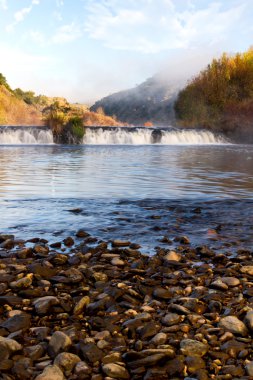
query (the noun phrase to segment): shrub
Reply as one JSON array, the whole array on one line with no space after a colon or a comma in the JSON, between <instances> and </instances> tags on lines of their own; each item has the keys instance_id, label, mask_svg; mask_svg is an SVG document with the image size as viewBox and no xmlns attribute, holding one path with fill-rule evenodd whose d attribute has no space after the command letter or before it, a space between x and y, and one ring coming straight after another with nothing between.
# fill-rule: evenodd
<instances>
[{"instance_id":1,"label":"shrub","mask_svg":"<svg viewBox=\"0 0 253 380\"><path fill-rule=\"evenodd\" d=\"M82 117L78 116L71 116L67 124L67 128L69 128L74 137L80 140L82 139L85 133L85 130L83 125L83 121Z\"/></svg>"}]
</instances>

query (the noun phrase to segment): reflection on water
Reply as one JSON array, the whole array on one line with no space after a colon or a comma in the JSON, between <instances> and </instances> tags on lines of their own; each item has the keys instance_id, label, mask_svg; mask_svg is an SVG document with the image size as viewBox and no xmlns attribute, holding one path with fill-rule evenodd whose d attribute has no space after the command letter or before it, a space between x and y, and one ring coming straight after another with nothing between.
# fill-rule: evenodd
<instances>
[{"instance_id":1,"label":"reflection on water","mask_svg":"<svg viewBox=\"0 0 253 380\"><path fill-rule=\"evenodd\" d=\"M94 198L106 197L139 199L148 197L163 198L194 198L198 197L217 198L231 197L240 198L251 198L253 187L253 148L249 146L241 146L230 145L226 146L141 146L137 147L129 146L107 146L69 147L49 146L31 147L25 146L0 148L0 198L14 199L50 197L65 198L77 197Z\"/></svg>"},{"instance_id":2,"label":"reflection on water","mask_svg":"<svg viewBox=\"0 0 253 380\"><path fill-rule=\"evenodd\" d=\"M153 252L156 246L173 247L175 237L185 235L190 237L192 244L209 244L222 252L232 252L239 248L252 248L253 224L253 146L229 146L137 146L77 146L73 147L47 146L33 147L32 146L0 147L0 232L8 232L22 238L40 236L54 241L63 239L82 227L98 239L129 239L142 244L143 252ZM169 246L161 242L162 236L167 236L173 243ZM80 207L80 213L76 214L68 211ZM197 213L193 210L200 207L202 212Z\"/></svg>"}]
</instances>

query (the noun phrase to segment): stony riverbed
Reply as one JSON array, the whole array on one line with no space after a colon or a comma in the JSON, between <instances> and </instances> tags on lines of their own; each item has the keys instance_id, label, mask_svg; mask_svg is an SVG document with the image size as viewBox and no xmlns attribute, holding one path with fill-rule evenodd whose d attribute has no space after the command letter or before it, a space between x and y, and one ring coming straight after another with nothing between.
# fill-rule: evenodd
<instances>
[{"instance_id":1,"label":"stony riverbed","mask_svg":"<svg viewBox=\"0 0 253 380\"><path fill-rule=\"evenodd\" d=\"M150 379L200 379L253 379L253 273L252 250L238 248L236 253L225 255L206 246L194 247L186 236L178 236L174 250L164 244L163 248L157 248L154 256L142 255L139 246L128 241L97 241L83 230L79 230L74 239L70 237L52 244L45 239L18 240L12 235L0 235L0 379L73 380Z\"/></svg>"}]
</instances>

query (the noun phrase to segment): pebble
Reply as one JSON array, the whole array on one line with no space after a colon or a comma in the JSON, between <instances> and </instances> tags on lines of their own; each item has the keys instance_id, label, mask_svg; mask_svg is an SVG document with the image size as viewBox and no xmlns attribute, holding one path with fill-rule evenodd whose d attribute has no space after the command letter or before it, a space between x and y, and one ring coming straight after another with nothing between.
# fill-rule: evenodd
<instances>
[{"instance_id":1,"label":"pebble","mask_svg":"<svg viewBox=\"0 0 253 380\"><path fill-rule=\"evenodd\" d=\"M54 357L59 353L66 350L71 346L72 342L69 336L64 333L65 332L59 331L55 331L57 332L54 332L49 342L48 348L48 352L51 357Z\"/></svg>"},{"instance_id":2,"label":"pebble","mask_svg":"<svg viewBox=\"0 0 253 380\"><path fill-rule=\"evenodd\" d=\"M1 247L0 270L0 373L4 380L19 379L57 380L61 379L80 380L102 380L123 379L144 380L189 379L206 380L210 379L225 380L252 377L253 337L252 280L251 251L238 251L238 255L225 255L206 246L192 248L186 239L169 236L174 250L157 248L157 254L151 257L140 253L138 244L119 240L114 241L111 248L110 242L99 242L81 229L75 237L70 236L56 245L41 239L33 239L9 253L7 249ZM10 240L14 246L18 244L14 237L2 239L0 234L0 244ZM71 255L63 254L63 243L71 249ZM176 243L181 244L177 249Z\"/></svg>"},{"instance_id":3,"label":"pebble","mask_svg":"<svg viewBox=\"0 0 253 380\"><path fill-rule=\"evenodd\" d=\"M114 379L130 379L129 373L128 372L124 366L117 364L111 363L107 363L109 364L104 364L102 367L104 373Z\"/></svg>"},{"instance_id":4,"label":"pebble","mask_svg":"<svg viewBox=\"0 0 253 380\"><path fill-rule=\"evenodd\" d=\"M64 380L65 378L63 373L57 365L50 365L46 367L41 374L36 377L35 380Z\"/></svg>"},{"instance_id":5,"label":"pebble","mask_svg":"<svg viewBox=\"0 0 253 380\"><path fill-rule=\"evenodd\" d=\"M219 327L223 328L228 331L234 334L237 334L242 336L246 336L248 332L248 331L244 323L241 321L235 316L228 316L223 318L222 318L219 323Z\"/></svg>"},{"instance_id":6,"label":"pebble","mask_svg":"<svg viewBox=\"0 0 253 380\"><path fill-rule=\"evenodd\" d=\"M207 344L202 343L196 340L188 339L183 339L180 343L180 348L183 355L190 356L198 356L202 357L203 356L207 353L208 349L209 348Z\"/></svg>"}]
</instances>

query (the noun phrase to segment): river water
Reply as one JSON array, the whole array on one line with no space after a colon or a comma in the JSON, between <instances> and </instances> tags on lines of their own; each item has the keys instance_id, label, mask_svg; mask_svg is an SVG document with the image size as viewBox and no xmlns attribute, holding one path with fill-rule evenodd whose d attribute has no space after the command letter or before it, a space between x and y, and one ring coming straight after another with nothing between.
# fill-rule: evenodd
<instances>
[{"instance_id":1,"label":"river water","mask_svg":"<svg viewBox=\"0 0 253 380\"><path fill-rule=\"evenodd\" d=\"M195 137L181 142L172 140L158 144L136 144L131 141L126 146L110 133L99 143L92 130L89 136L89 144L77 146L62 146L54 145L47 134L47 145L26 145L12 137L12 145L5 139L0 147L0 232L10 232L21 238L43 237L55 241L60 241L82 228L99 239L128 239L142 245L142 251L152 254L157 246L168 248L174 246L178 236L188 235L193 245L208 244L220 252L230 252L243 248L253 248L253 145L233 145L220 138L201 136L196 132ZM31 144L36 144L38 140L30 140Z\"/></svg>"}]
</instances>

